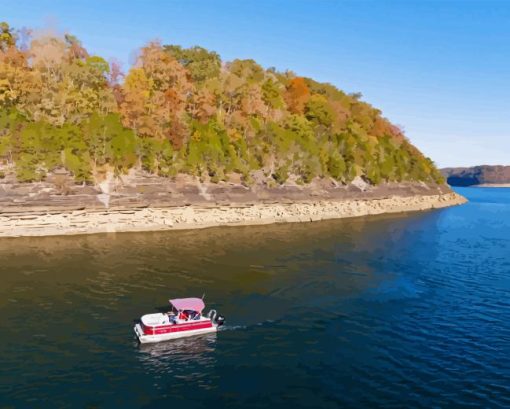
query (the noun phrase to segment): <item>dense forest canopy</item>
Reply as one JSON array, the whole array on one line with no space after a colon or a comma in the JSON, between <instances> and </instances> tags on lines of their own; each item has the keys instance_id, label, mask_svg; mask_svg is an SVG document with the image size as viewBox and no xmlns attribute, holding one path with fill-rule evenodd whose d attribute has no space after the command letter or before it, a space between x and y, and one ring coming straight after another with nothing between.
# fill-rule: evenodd
<instances>
[{"instance_id":1,"label":"dense forest canopy","mask_svg":"<svg viewBox=\"0 0 510 409\"><path fill-rule=\"evenodd\" d=\"M421 181L442 183L443 179L430 159L424 157L378 110L362 100L360 94L346 94L329 83L322 83L287 72L265 69L252 60L238 60L223 62L217 54L200 47L185 48L153 42L142 48L135 64L124 75L116 63L109 63L99 56L90 55L75 36L41 35L28 40L6 23L0 23L0 160L7 169L15 169L17 180L24 182L43 180L49 172L63 167L73 175L77 183L98 183L109 173L122 174L133 168L141 168L150 173L169 177L185 173L216 182L228 179L231 174L240 174L244 184L253 183L253 174L263 175L269 184L284 184L289 177L299 183L309 183L315 178L330 178L346 184L359 175L374 185L383 181Z\"/></svg>"}]
</instances>

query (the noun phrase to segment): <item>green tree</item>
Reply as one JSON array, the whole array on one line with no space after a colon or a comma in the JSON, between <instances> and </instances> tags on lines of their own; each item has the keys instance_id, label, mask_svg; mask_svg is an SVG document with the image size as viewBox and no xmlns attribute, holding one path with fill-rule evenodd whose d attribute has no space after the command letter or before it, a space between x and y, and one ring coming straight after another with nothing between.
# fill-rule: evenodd
<instances>
[{"instance_id":1,"label":"green tree","mask_svg":"<svg viewBox=\"0 0 510 409\"><path fill-rule=\"evenodd\" d=\"M327 164L327 170L330 176L337 180L341 180L344 176L347 168L344 160L341 155L337 151L333 151L329 157Z\"/></svg>"},{"instance_id":2,"label":"green tree","mask_svg":"<svg viewBox=\"0 0 510 409\"><path fill-rule=\"evenodd\" d=\"M14 46L16 41L16 38L10 27L8 23L4 22L0 22L0 50L3 51L7 50L7 48Z\"/></svg>"},{"instance_id":3,"label":"green tree","mask_svg":"<svg viewBox=\"0 0 510 409\"><path fill-rule=\"evenodd\" d=\"M193 82L200 85L205 83L208 80L219 77L221 66L221 60L218 54L201 47L197 46L189 48L183 48L177 45L164 45L164 50L170 54L183 66L187 69L191 76Z\"/></svg>"},{"instance_id":4,"label":"green tree","mask_svg":"<svg viewBox=\"0 0 510 409\"><path fill-rule=\"evenodd\" d=\"M325 127L329 127L332 125L334 113L325 97L321 95L312 95L306 104L305 109L305 117L310 121L318 125L321 125Z\"/></svg>"}]
</instances>

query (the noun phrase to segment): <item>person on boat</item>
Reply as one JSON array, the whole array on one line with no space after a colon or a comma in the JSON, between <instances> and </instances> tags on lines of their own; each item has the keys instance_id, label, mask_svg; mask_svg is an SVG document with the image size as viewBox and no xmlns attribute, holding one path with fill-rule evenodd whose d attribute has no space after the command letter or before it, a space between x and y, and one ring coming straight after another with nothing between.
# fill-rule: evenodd
<instances>
[{"instance_id":1,"label":"person on boat","mask_svg":"<svg viewBox=\"0 0 510 409\"><path fill-rule=\"evenodd\" d=\"M170 312L167 312L168 319L171 324L175 324L176 322L176 317L174 312L172 311L168 311Z\"/></svg>"},{"instance_id":2,"label":"person on boat","mask_svg":"<svg viewBox=\"0 0 510 409\"><path fill-rule=\"evenodd\" d=\"M198 311L190 310L184 310L179 312L179 319L187 321L196 320L200 319L200 314Z\"/></svg>"},{"instance_id":3,"label":"person on boat","mask_svg":"<svg viewBox=\"0 0 510 409\"><path fill-rule=\"evenodd\" d=\"M186 312L188 312L189 320L196 320L200 319L201 314L200 313L200 312L192 310L190 310Z\"/></svg>"}]
</instances>

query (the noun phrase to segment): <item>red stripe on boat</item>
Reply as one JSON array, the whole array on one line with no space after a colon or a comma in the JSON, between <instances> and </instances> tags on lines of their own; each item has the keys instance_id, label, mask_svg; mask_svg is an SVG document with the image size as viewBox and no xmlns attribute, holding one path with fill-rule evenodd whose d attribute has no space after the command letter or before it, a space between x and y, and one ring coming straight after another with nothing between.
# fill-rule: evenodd
<instances>
[{"instance_id":1,"label":"red stripe on boat","mask_svg":"<svg viewBox=\"0 0 510 409\"><path fill-rule=\"evenodd\" d=\"M206 322L202 322L198 322L192 323L174 324L161 326L147 326L142 324L144 335L154 335L163 334L193 330L203 329L212 327L211 321Z\"/></svg>"}]
</instances>

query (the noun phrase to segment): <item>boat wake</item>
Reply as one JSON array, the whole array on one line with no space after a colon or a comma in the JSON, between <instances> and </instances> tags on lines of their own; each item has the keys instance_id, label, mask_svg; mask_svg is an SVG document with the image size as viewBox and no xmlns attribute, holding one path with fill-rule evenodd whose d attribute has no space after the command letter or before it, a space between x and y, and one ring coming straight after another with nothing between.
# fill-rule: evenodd
<instances>
[{"instance_id":1,"label":"boat wake","mask_svg":"<svg viewBox=\"0 0 510 409\"><path fill-rule=\"evenodd\" d=\"M249 327L245 325L223 325L223 326L218 328L218 332L231 331L247 329Z\"/></svg>"}]
</instances>

